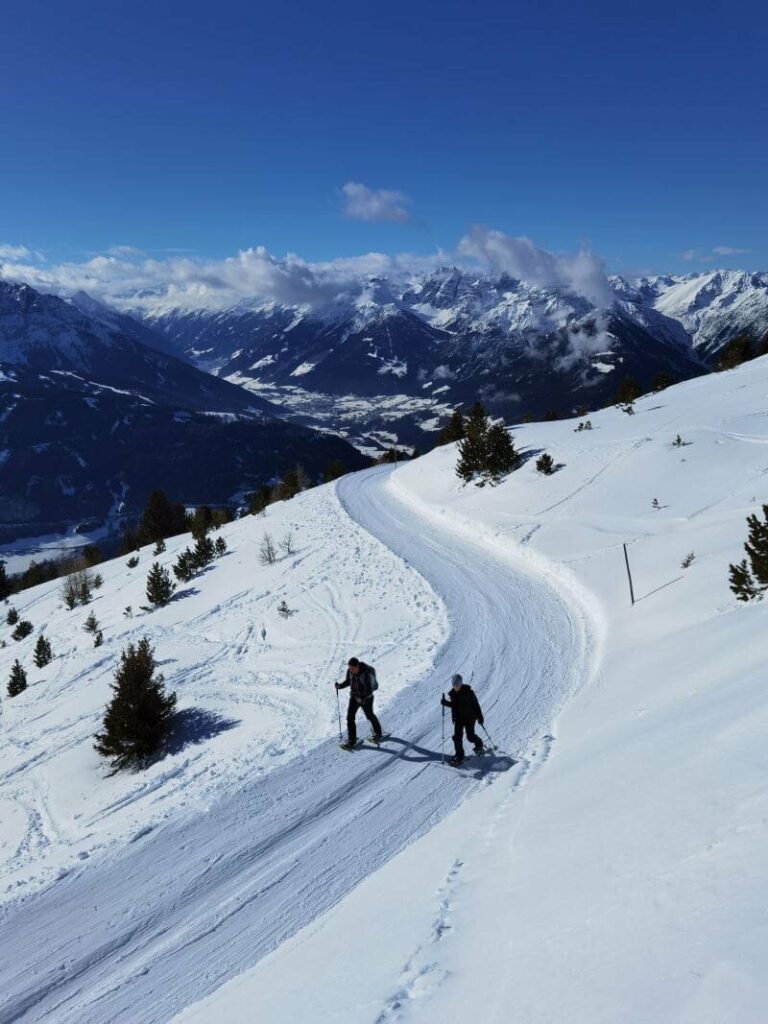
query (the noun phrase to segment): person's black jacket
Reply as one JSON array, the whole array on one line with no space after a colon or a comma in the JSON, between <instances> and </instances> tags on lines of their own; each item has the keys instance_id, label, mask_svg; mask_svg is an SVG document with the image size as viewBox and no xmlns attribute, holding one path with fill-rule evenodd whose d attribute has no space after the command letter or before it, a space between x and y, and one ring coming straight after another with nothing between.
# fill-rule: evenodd
<instances>
[{"instance_id":1,"label":"person's black jacket","mask_svg":"<svg viewBox=\"0 0 768 1024\"><path fill-rule=\"evenodd\" d=\"M453 723L472 723L476 721L482 725L484 721L482 711L475 693L471 686L463 683L458 690L450 689L448 697L442 696L441 701L442 705L451 709Z\"/></svg>"},{"instance_id":2,"label":"person's black jacket","mask_svg":"<svg viewBox=\"0 0 768 1024\"><path fill-rule=\"evenodd\" d=\"M353 698L364 700L369 699L373 694L373 679L374 671L372 667L361 661L359 667L359 673L355 675L348 669L344 683L337 684L339 689L344 689L351 686L351 694Z\"/></svg>"}]
</instances>

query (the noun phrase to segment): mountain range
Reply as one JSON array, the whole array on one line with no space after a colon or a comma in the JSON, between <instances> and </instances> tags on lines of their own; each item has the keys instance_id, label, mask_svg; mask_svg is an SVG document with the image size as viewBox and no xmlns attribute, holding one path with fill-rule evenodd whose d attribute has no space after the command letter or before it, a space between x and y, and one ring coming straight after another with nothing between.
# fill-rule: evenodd
<instances>
[{"instance_id":1,"label":"mountain range","mask_svg":"<svg viewBox=\"0 0 768 1024\"><path fill-rule=\"evenodd\" d=\"M223 502L300 462L315 479L329 461L338 460L349 470L367 464L364 457L341 439L285 422L271 403L161 350L166 345L141 323L78 296L70 301L38 292L27 285L0 282L0 539L59 532L80 518L116 521L139 510L152 489L162 487L176 498L193 504Z\"/></svg>"},{"instance_id":2,"label":"mountain range","mask_svg":"<svg viewBox=\"0 0 768 1024\"><path fill-rule=\"evenodd\" d=\"M82 292L63 297L0 280L0 539L58 530L82 517L112 518L137 509L158 484L189 504L227 501L300 461L315 479L330 460L352 469L365 465L365 457L394 444L429 449L451 408L481 399L490 412L513 424L526 416L569 415L613 402L621 379L633 376L646 391L659 379L680 380L709 372L723 347L735 336L746 336L758 347L768 334L768 274L719 270L689 275L607 279L604 300L598 304L573 290L536 286L510 276L446 267L428 273L362 277L331 301L290 305L252 297L226 309L188 309L127 299L118 310Z\"/></svg>"},{"instance_id":3,"label":"mountain range","mask_svg":"<svg viewBox=\"0 0 768 1024\"><path fill-rule=\"evenodd\" d=\"M631 375L647 390L660 373L677 381L707 372L724 344L745 331L758 341L768 330L768 275L726 271L629 281L617 276L608 281L611 300L599 305L574 292L536 287L506 275L491 276L450 267L402 279L362 277L355 292L318 305L285 305L253 299L223 310L168 308L162 304L140 314L144 323L197 365L272 400L301 421L333 429L365 448L397 441L427 448L449 408L480 398L491 411L513 422L527 413L539 418L551 410L568 415L581 406L592 410L613 401L621 378Z\"/></svg>"}]
</instances>

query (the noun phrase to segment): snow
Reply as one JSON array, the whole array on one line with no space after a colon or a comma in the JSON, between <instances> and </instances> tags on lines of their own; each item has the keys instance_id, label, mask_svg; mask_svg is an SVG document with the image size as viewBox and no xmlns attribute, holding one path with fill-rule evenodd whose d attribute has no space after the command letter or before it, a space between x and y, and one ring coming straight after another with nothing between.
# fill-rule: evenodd
<instances>
[{"instance_id":1,"label":"snow","mask_svg":"<svg viewBox=\"0 0 768 1024\"><path fill-rule=\"evenodd\" d=\"M60 657L19 697L3 702L1 767L4 874L27 899L8 903L0 919L0 941L15 954L0 961L0 1021L155 1022L293 1022L458 1022L478 1013L490 1022L763 1024L766 1004L766 764L766 602L740 607L727 587L727 563L741 558L746 516L764 501L768 469L768 358L727 373L703 377L637 401L633 417L614 408L590 415L594 430L575 433L575 421L519 425L512 431L525 463L498 486L459 485L453 445L409 463L364 472L223 529L231 552L165 610L125 621L120 608L141 603L148 552L132 580L121 561L109 565L94 610L105 625L105 651L96 658L49 586L27 593L17 607L46 628ZM145 774L104 779L89 745L120 646L147 631L182 704L238 723L174 750ZM383 748L340 755L332 738L336 713L327 688L352 650L376 663L382 687L376 700L392 738ZM457 772L440 766L441 722L437 697L456 668L473 680L499 751ZM290 527L300 540L294 563L262 568L254 555L264 528L278 535ZM561 467L551 478L537 474L533 457L545 449ZM35 636L0 651L0 671L29 649ZM622 544L627 543L638 603L630 607ZM273 613L283 596L299 613L283 623ZM267 622L267 649L260 648L260 622Z\"/></svg>"},{"instance_id":2,"label":"snow","mask_svg":"<svg viewBox=\"0 0 768 1024\"><path fill-rule=\"evenodd\" d=\"M0 885L0 902L26 894L72 867L83 853L93 858L143 829L205 806L216 795L263 775L332 734L336 724L335 702L329 699L328 687L362 640L388 683L381 696L384 707L414 672L426 667L445 629L440 607L419 576L348 519L327 486L307 493L287 505L272 506L265 517L248 517L221 529L231 551L180 591L167 608L144 614L146 573L154 560L149 547L142 550L139 568L128 570L123 557L98 568L105 580L92 605L105 636L104 646L96 652L82 626L89 610L66 611L60 597L60 583L47 584L14 597L12 604L37 627L33 635L20 643L10 640L10 627L1 626L8 646L0 651L0 679L5 681L17 656L28 670L30 687L24 694L2 705L0 767L4 797L24 807L29 830L37 830L32 850L27 843L5 867ZM144 773L104 779L91 743L110 693L116 659L127 642L149 635L169 686L177 691L188 738L180 736L172 754ZM297 553L270 567L260 566L258 550L265 531L278 542L292 532ZM47 669L35 670L31 657L38 632L44 631L57 657ZM173 538L158 561L169 566L191 538ZM286 621L275 613L282 598L297 612ZM133 608L133 619L123 615L127 605Z\"/></svg>"},{"instance_id":3,"label":"snow","mask_svg":"<svg viewBox=\"0 0 768 1024\"><path fill-rule=\"evenodd\" d=\"M459 1022L478 1010L489 1021L529 1020L541 1024L613 1024L620 1020L698 1024L765 1021L767 932L765 927L766 797L764 740L768 711L764 684L766 605L738 606L727 587L727 563L741 557L746 515L766 496L768 359L729 373L697 380L639 401L633 418L613 409L591 415L594 431L573 433L573 421L515 427L516 443L546 449L565 467L548 479L536 473L531 460L497 488L460 487L452 473L456 453L450 446L395 470L391 487L427 520L550 573L552 584L579 596L597 642L599 672L566 705L547 738L525 753L535 770L522 784L507 772L361 885L346 899L244 974L177 1018L179 1024L219 1019L244 1023L255 1003L269 1024L300 1020ZM628 541L639 602L630 607L621 545ZM520 666L505 658L512 681L520 677ZM679 562L692 549L697 557L686 571ZM689 444L679 450L670 444L678 431ZM662 510L650 506L658 492Z\"/></svg>"},{"instance_id":4,"label":"snow","mask_svg":"<svg viewBox=\"0 0 768 1024\"><path fill-rule=\"evenodd\" d=\"M289 376L296 377L305 375L313 370L316 364L309 362L303 362L293 370Z\"/></svg>"}]
</instances>

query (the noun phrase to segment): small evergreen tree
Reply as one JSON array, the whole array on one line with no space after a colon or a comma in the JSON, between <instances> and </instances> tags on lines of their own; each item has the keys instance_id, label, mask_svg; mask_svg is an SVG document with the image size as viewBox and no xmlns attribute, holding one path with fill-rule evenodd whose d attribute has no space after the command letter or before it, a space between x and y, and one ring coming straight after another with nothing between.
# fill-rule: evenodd
<instances>
[{"instance_id":1,"label":"small evergreen tree","mask_svg":"<svg viewBox=\"0 0 768 1024\"><path fill-rule=\"evenodd\" d=\"M40 634L37 640L33 656L33 660L37 668L43 668L51 662L53 656L50 643L44 635Z\"/></svg>"},{"instance_id":2,"label":"small evergreen tree","mask_svg":"<svg viewBox=\"0 0 768 1024\"><path fill-rule=\"evenodd\" d=\"M207 535L198 536L192 556L193 562L196 570L200 570L212 562L215 556L215 546L213 540Z\"/></svg>"},{"instance_id":3,"label":"small evergreen tree","mask_svg":"<svg viewBox=\"0 0 768 1024\"><path fill-rule=\"evenodd\" d=\"M23 692L27 687L27 676L25 671L17 659L12 667L7 688L8 697L13 697Z\"/></svg>"},{"instance_id":4,"label":"small evergreen tree","mask_svg":"<svg viewBox=\"0 0 768 1024\"><path fill-rule=\"evenodd\" d=\"M92 610L87 618L83 627L85 631L94 636L99 630L99 625L93 610Z\"/></svg>"},{"instance_id":5,"label":"small evergreen tree","mask_svg":"<svg viewBox=\"0 0 768 1024\"><path fill-rule=\"evenodd\" d=\"M274 564L277 558L274 542L270 534L265 533L260 546L259 553L260 561L262 565L269 565Z\"/></svg>"},{"instance_id":6,"label":"small evergreen tree","mask_svg":"<svg viewBox=\"0 0 768 1024\"><path fill-rule=\"evenodd\" d=\"M171 503L162 490L155 490L150 495L143 513L139 528L138 537L140 544L157 543L159 540L185 532L187 528L186 517L184 506L178 503Z\"/></svg>"},{"instance_id":7,"label":"small evergreen tree","mask_svg":"<svg viewBox=\"0 0 768 1024\"><path fill-rule=\"evenodd\" d=\"M34 628L32 623L28 620L20 620L17 624L12 634L13 639L16 641L21 641L32 633Z\"/></svg>"},{"instance_id":8,"label":"small evergreen tree","mask_svg":"<svg viewBox=\"0 0 768 1024\"><path fill-rule=\"evenodd\" d=\"M166 551L166 545L165 540L161 538L156 543L153 552L153 556L158 556Z\"/></svg>"},{"instance_id":9,"label":"small evergreen tree","mask_svg":"<svg viewBox=\"0 0 768 1024\"><path fill-rule=\"evenodd\" d=\"M660 371L655 374L652 385L652 390L655 392L659 392L675 384L675 379L667 373L663 371Z\"/></svg>"},{"instance_id":10,"label":"small evergreen tree","mask_svg":"<svg viewBox=\"0 0 768 1024\"><path fill-rule=\"evenodd\" d=\"M757 513L747 517L748 531L748 539L744 546L748 556L751 572L761 589L768 587L768 504L762 506L764 521L759 520Z\"/></svg>"},{"instance_id":11,"label":"small evergreen tree","mask_svg":"<svg viewBox=\"0 0 768 1024\"><path fill-rule=\"evenodd\" d=\"M616 396L616 404L625 405L630 405L641 396L642 392L641 388L636 379L630 376L625 376L619 384Z\"/></svg>"},{"instance_id":12,"label":"small evergreen tree","mask_svg":"<svg viewBox=\"0 0 768 1024\"><path fill-rule=\"evenodd\" d=\"M463 439L465 435L465 423L463 414L460 408L456 407L453 411L448 421L441 429L437 437L436 446L442 446L448 444L457 442Z\"/></svg>"},{"instance_id":13,"label":"small evergreen tree","mask_svg":"<svg viewBox=\"0 0 768 1024\"><path fill-rule=\"evenodd\" d=\"M225 539L219 535L216 540L214 545L216 557L222 557L227 551L227 545Z\"/></svg>"},{"instance_id":14,"label":"small evergreen tree","mask_svg":"<svg viewBox=\"0 0 768 1024\"><path fill-rule=\"evenodd\" d=\"M133 568L137 567L139 563L139 559L138 555L134 555L128 559L126 564L128 568Z\"/></svg>"},{"instance_id":15,"label":"small evergreen tree","mask_svg":"<svg viewBox=\"0 0 768 1024\"><path fill-rule=\"evenodd\" d=\"M692 550L685 556L681 563L681 568L686 569L690 567L693 563L695 559L695 552Z\"/></svg>"},{"instance_id":16,"label":"small evergreen tree","mask_svg":"<svg viewBox=\"0 0 768 1024\"><path fill-rule=\"evenodd\" d=\"M193 554L188 547L180 553L173 567L173 573L179 581L185 583L190 581L193 577L196 570L194 558Z\"/></svg>"},{"instance_id":17,"label":"small evergreen tree","mask_svg":"<svg viewBox=\"0 0 768 1024\"><path fill-rule=\"evenodd\" d=\"M148 574L146 591L148 600L154 607L162 607L170 601L175 589L175 585L172 581L169 572L156 561L152 566Z\"/></svg>"},{"instance_id":18,"label":"small evergreen tree","mask_svg":"<svg viewBox=\"0 0 768 1024\"><path fill-rule=\"evenodd\" d=\"M103 584L103 576L99 573L97 573L93 576L92 583L94 589L100 589Z\"/></svg>"},{"instance_id":19,"label":"small evergreen tree","mask_svg":"<svg viewBox=\"0 0 768 1024\"><path fill-rule=\"evenodd\" d=\"M549 409L545 414L544 417L544 422L551 422L558 421L560 417L558 411L553 409Z\"/></svg>"},{"instance_id":20,"label":"small evergreen tree","mask_svg":"<svg viewBox=\"0 0 768 1024\"><path fill-rule=\"evenodd\" d=\"M113 696L106 710L103 722L103 731L95 736L95 748L99 754L111 761L112 773L131 765L140 766L156 753L169 732L176 703L176 693L165 693L163 676L155 676L156 662L149 641L145 636L135 647L132 643L122 652L112 688Z\"/></svg>"},{"instance_id":21,"label":"small evergreen tree","mask_svg":"<svg viewBox=\"0 0 768 1024\"><path fill-rule=\"evenodd\" d=\"M459 457L456 468L457 475L466 482L470 481L477 475L483 472L487 462L488 450L488 424L486 414L481 403L476 402L470 410L465 421L465 437L459 441L458 448Z\"/></svg>"},{"instance_id":22,"label":"small evergreen tree","mask_svg":"<svg viewBox=\"0 0 768 1024\"><path fill-rule=\"evenodd\" d=\"M103 645L104 638L102 630L98 630L94 637L94 647L97 648Z\"/></svg>"},{"instance_id":23,"label":"small evergreen tree","mask_svg":"<svg viewBox=\"0 0 768 1024\"><path fill-rule=\"evenodd\" d=\"M730 588L737 598L737 600L746 602L761 595L761 590L756 584L748 568L746 558L739 563L729 565Z\"/></svg>"},{"instance_id":24,"label":"small evergreen tree","mask_svg":"<svg viewBox=\"0 0 768 1024\"><path fill-rule=\"evenodd\" d=\"M251 495L248 502L248 509L251 514L257 515L263 512L270 503L272 499L272 488L267 484L261 484Z\"/></svg>"},{"instance_id":25,"label":"small evergreen tree","mask_svg":"<svg viewBox=\"0 0 768 1024\"><path fill-rule=\"evenodd\" d=\"M283 599L278 606L277 610L281 617L285 618L289 618L291 614L291 610L284 599Z\"/></svg>"},{"instance_id":26,"label":"small evergreen tree","mask_svg":"<svg viewBox=\"0 0 768 1024\"><path fill-rule=\"evenodd\" d=\"M682 439L680 434L677 434L673 442L673 446L678 448L684 446L684 443Z\"/></svg>"},{"instance_id":27,"label":"small evergreen tree","mask_svg":"<svg viewBox=\"0 0 768 1024\"><path fill-rule=\"evenodd\" d=\"M6 623L11 626L13 626L17 624L19 620L19 613L15 607L11 607L8 611L6 617Z\"/></svg>"},{"instance_id":28,"label":"small evergreen tree","mask_svg":"<svg viewBox=\"0 0 768 1024\"><path fill-rule=\"evenodd\" d=\"M201 506L197 508L192 516L189 524L193 539L198 540L205 537L215 526L214 515L210 507L206 506Z\"/></svg>"},{"instance_id":29,"label":"small evergreen tree","mask_svg":"<svg viewBox=\"0 0 768 1024\"><path fill-rule=\"evenodd\" d=\"M553 475L555 468L553 458L548 453L544 453L536 460L536 468L538 472L547 475Z\"/></svg>"},{"instance_id":30,"label":"small evergreen tree","mask_svg":"<svg viewBox=\"0 0 768 1024\"><path fill-rule=\"evenodd\" d=\"M344 473L344 465L338 460L333 460L327 464L323 472L323 482L328 483L340 478Z\"/></svg>"},{"instance_id":31,"label":"small evergreen tree","mask_svg":"<svg viewBox=\"0 0 768 1024\"><path fill-rule=\"evenodd\" d=\"M484 470L491 479L496 482L514 469L519 460L519 456L505 427L502 423L495 423L488 429L486 441L487 450Z\"/></svg>"},{"instance_id":32,"label":"small evergreen tree","mask_svg":"<svg viewBox=\"0 0 768 1024\"><path fill-rule=\"evenodd\" d=\"M723 371L733 369L753 357L751 340L748 335L742 334L731 339L721 350L715 365L716 371Z\"/></svg>"},{"instance_id":33,"label":"small evergreen tree","mask_svg":"<svg viewBox=\"0 0 768 1024\"><path fill-rule=\"evenodd\" d=\"M6 571L6 564L5 560L0 559L0 602L4 601L11 595L11 583Z\"/></svg>"}]
</instances>

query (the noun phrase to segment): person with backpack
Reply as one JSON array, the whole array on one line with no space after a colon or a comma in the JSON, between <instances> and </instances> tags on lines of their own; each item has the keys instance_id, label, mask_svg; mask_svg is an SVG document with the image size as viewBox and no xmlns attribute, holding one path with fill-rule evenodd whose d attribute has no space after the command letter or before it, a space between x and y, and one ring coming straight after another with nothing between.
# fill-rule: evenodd
<instances>
[{"instance_id":1,"label":"person with backpack","mask_svg":"<svg viewBox=\"0 0 768 1024\"><path fill-rule=\"evenodd\" d=\"M373 667L354 657L349 660L345 682L334 684L337 691L350 687L350 697L347 714L348 742L341 745L343 749L350 750L356 745L357 737L355 720L357 712L361 709L373 728L372 740L377 743L382 739L382 729L379 721L373 711L374 693L378 686L375 671Z\"/></svg>"},{"instance_id":2,"label":"person with backpack","mask_svg":"<svg viewBox=\"0 0 768 1024\"><path fill-rule=\"evenodd\" d=\"M452 675L450 695L441 694L441 706L450 708L454 727L453 740L455 748L455 757L449 760L449 764L456 767L463 762L465 757L462 739L465 731L468 740L473 744L475 754L481 754L484 749L483 741L475 734L475 723L484 726L483 714L476 695L472 687L464 683L461 674Z\"/></svg>"}]
</instances>

